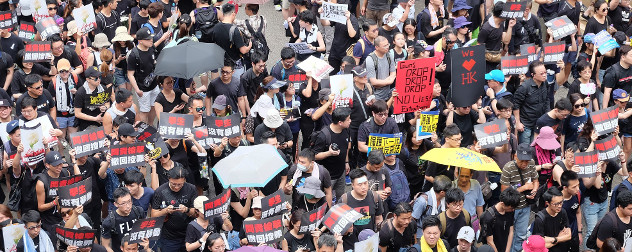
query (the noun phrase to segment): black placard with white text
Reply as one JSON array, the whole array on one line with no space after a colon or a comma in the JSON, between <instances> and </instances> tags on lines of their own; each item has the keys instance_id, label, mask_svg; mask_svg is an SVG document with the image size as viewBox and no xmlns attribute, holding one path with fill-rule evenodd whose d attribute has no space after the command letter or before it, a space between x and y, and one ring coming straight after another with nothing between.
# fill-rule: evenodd
<instances>
[{"instance_id":1,"label":"black placard with white text","mask_svg":"<svg viewBox=\"0 0 632 252\"><path fill-rule=\"evenodd\" d=\"M94 242L97 230L93 229L84 229L82 230L66 228L59 225L54 226L55 231L55 235L59 241L61 241L69 246L74 246L80 248L87 248L92 247Z\"/></svg>"},{"instance_id":2,"label":"black placard with white text","mask_svg":"<svg viewBox=\"0 0 632 252\"><path fill-rule=\"evenodd\" d=\"M193 127L193 115L187 114L179 114L162 112L160 115L159 127L158 129L160 134L164 137L168 139L184 139L186 134L190 134Z\"/></svg>"},{"instance_id":3,"label":"black placard with white text","mask_svg":"<svg viewBox=\"0 0 632 252\"><path fill-rule=\"evenodd\" d=\"M51 42L47 41L30 41L25 46L24 62L47 62L51 60L53 56L52 53Z\"/></svg>"},{"instance_id":4,"label":"black placard with white text","mask_svg":"<svg viewBox=\"0 0 632 252\"><path fill-rule=\"evenodd\" d=\"M486 149L501 146L508 143L507 130L506 124L504 119L498 119L487 123L474 125L474 129L481 148Z\"/></svg>"},{"instance_id":5,"label":"black placard with white text","mask_svg":"<svg viewBox=\"0 0 632 252\"><path fill-rule=\"evenodd\" d=\"M159 239L162 227L164 223L165 216L159 216L161 217L148 218L136 221L133 226L129 234L130 236L130 244L141 242L145 238L149 239L150 241Z\"/></svg>"},{"instance_id":6,"label":"black placard with white text","mask_svg":"<svg viewBox=\"0 0 632 252\"><path fill-rule=\"evenodd\" d=\"M618 160L618 156L621 151L621 148L616 139L614 135L610 135L605 138L600 140L596 140L594 143L594 147L598 152L599 156L599 160L605 161L606 160L613 162L615 162Z\"/></svg>"},{"instance_id":7,"label":"black placard with white text","mask_svg":"<svg viewBox=\"0 0 632 252\"><path fill-rule=\"evenodd\" d=\"M506 2L500 16L501 18L510 19L516 18L518 19L522 19L527 3L526 1L523 1L519 2Z\"/></svg>"},{"instance_id":8,"label":"black placard with white text","mask_svg":"<svg viewBox=\"0 0 632 252\"><path fill-rule=\"evenodd\" d=\"M211 217L219 215L227 211L230 204L231 190L229 187L220 194L215 197L210 199L207 201L203 202L204 210L204 217L209 220Z\"/></svg>"},{"instance_id":9,"label":"black placard with white text","mask_svg":"<svg viewBox=\"0 0 632 252\"><path fill-rule=\"evenodd\" d=\"M529 61L528 59L529 55L524 55L522 56L505 56L501 57L501 69L504 75L515 75L526 74L528 70Z\"/></svg>"},{"instance_id":10,"label":"black placard with white text","mask_svg":"<svg viewBox=\"0 0 632 252\"><path fill-rule=\"evenodd\" d=\"M261 219L266 218L281 214L287 211L286 206L287 202L285 198L285 194L281 188L274 193L265 197L265 198L261 199L262 210L262 214Z\"/></svg>"},{"instance_id":11,"label":"black placard with white text","mask_svg":"<svg viewBox=\"0 0 632 252\"><path fill-rule=\"evenodd\" d=\"M110 165L110 169L114 169L132 167L143 165L145 164L144 158L145 152L145 143L132 143L134 144L118 145L114 145L110 147L111 159Z\"/></svg>"},{"instance_id":12,"label":"black placard with white text","mask_svg":"<svg viewBox=\"0 0 632 252\"><path fill-rule=\"evenodd\" d=\"M582 178L585 177L594 177L596 172L598 168L597 164L599 160L597 151L593 151L589 152L578 152L574 154L574 164L580 167L580 172L578 172L578 176Z\"/></svg>"},{"instance_id":13,"label":"black placard with white text","mask_svg":"<svg viewBox=\"0 0 632 252\"><path fill-rule=\"evenodd\" d=\"M299 228L299 233L306 234L311 232L312 231L317 229L322 221L324 216L325 216L328 205L327 204L323 204L322 206L313 210L303 214L301 218L301 224Z\"/></svg>"},{"instance_id":14,"label":"black placard with white text","mask_svg":"<svg viewBox=\"0 0 632 252\"><path fill-rule=\"evenodd\" d=\"M96 128L88 129L70 134L70 137L72 145L75 150L75 157L79 158L80 157L93 154L101 151L106 149L105 144L105 140L106 138L103 126Z\"/></svg>"},{"instance_id":15,"label":"black placard with white text","mask_svg":"<svg viewBox=\"0 0 632 252\"><path fill-rule=\"evenodd\" d=\"M323 225L336 234L344 234L351 226L357 220L364 216L346 204L343 203L335 205L328 211L323 220Z\"/></svg>"},{"instance_id":16,"label":"black placard with white text","mask_svg":"<svg viewBox=\"0 0 632 252\"><path fill-rule=\"evenodd\" d=\"M59 188L58 191L59 199L59 205L62 207L74 208L83 205L85 205L91 201L92 197L92 180L90 177L79 182Z\"/></svg>"},{"instance_id":17,"label":"black placard with white text","mask_svg":"<svg viewBox=\"0 0 632 252\"><path fill-rule=\"evenodd\" d=\"M558 40L574 33L577 31L576 27L569 18L565 15L564 16L558 17L551 20L545 23L547 27L551 28L553 37L556 40Z\"/></svg>"},{"instance_id":18,"label":"black placard with white text","mask_svg":"<svg viewBox=\"0 0 632 252\"><path fill-rule=\"evenodd\" d=\"M618 125L618 119L619 109L617 105L596 111L590 114L592 122L596 131L598 135L602 135L607 134L613 132Z\"/></svg>"},{"instance_id":19,"label":"black placard with white text","mask_svg":"<svg viewBox=\"0 0 632 252\"><path fill-rule=\"evenodd\" d=\"M565 46L566 46L564 42L555 42L553 43L544 43L543 48L544 54L543 59L543 63L546 64L556 64L559 60L563 60L564 55L565 51Z\"/></svg>"},{"instance_id":20,"label":"black placard with white text","mask_svg":"<svg viewBox=\"0 0 632 252\"><path fill-rule=\"evenodd\" d=\"M253 245L257 245L261 243L273 244L282 240L283 236L282 227L283 229L282 220L282 215L278 215L269 218L257 220L245 220L243 223L243 228L247 239L249 244Z\"/></svg>"},{"instance_id":21,"label":"black placard with white text","mask_svg":"<svg viewBox=\"0 0 632 252\"><path fill-rule=\"evenodd\" d=\"M451 71L452 75L451 92L452 102L455 107L465 107L470 106L475 103L484 93L484 86L486 83L484 77L486 72L485 49L484 45L477 45L477 46L454 49L451 52L452 58Z\"/></svg>"}]
</instances>

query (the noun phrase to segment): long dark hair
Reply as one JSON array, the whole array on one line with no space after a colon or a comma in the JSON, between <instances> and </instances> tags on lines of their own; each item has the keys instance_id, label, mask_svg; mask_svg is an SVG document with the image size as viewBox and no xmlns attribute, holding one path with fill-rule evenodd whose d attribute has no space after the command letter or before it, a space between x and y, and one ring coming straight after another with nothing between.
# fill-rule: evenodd
<instances>
[{"instance_id":1,"label":"long dark hair","mask_svg":"<svg viewBox=\"0 0 632 252\"><path fill-rule=\"evenodd\" d=\"M114 46L115 53L114 58L118 58L121 55L122 51L122 47L118 41L114 43L113 42ZM132 41L126 41L126 46L128 50L130 50L134 48L134 45Z\"/></svg>"}]
</instances>

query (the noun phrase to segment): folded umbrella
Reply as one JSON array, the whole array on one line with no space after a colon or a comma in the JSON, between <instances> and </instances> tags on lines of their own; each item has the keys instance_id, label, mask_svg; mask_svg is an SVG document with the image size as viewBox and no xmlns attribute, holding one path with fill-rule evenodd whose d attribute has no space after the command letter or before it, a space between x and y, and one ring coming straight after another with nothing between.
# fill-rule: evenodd
<instances>
[{"instance_id":1,"label":"folded umbrella","mask_svg":"<svg viewBox=\"0 0 632 252\"><path fill-rule=\"evenodd\" d=\"M261 144L253 146L242 146L238 148L232 153L218 162L212 170L217 175L218 179L222 184L225 189L229 186L236 187L263 187L281 171L288 166L275 147L267 144Z\"/></svg>"},{"instance_id":2,"label":"folded umbrella","mask_svg":"<svg viewBox=\"0 0 632 252\"><path fill-rule=\"evenodd\" d=\"M468 168L473 170L499 172L502 172L497 163L492 158L466 148L434 148L422 155L420 159L434 162L440 164L457 167Z\"/></svg>"},{"instance_id":3,"label":"folded umbrella","mask_svg":"<svg viewBox=\"0 0 632 252\"><path fill-rule=\"evenodd\" d=\"M215 44L190 41L179 45L164 49L159 55L154 72L157 76L168 76L186 79L190 79L210 70L218 69L224 66L224 57L225 51L219 46Z\"/></svg>"}]
</instances>

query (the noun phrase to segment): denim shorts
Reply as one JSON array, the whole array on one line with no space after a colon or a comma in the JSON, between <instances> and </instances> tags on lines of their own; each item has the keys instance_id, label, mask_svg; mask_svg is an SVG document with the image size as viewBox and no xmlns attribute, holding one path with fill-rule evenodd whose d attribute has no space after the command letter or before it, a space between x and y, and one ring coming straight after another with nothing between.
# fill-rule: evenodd
<instances>
[{"instance_id":1,"label":"denim shorts","mask_svg":"<svg viewBox=\"0 0 632 252\"><path fill-rule=\"evenodd\" d=\"M58 116L56 119L57 123L59 124L59 128L62 129L64 129L70 127L74 127L75 121L75 116L69 117L64 117Z\"/></svg>"},{"instance_id":2,"label":"denim shorts","mask_svg":"<svg viewBox=\"0 0 632 252\"><path fill-rule=\"evenodd\" d=\"M125 71L122 69L116 68L115 71L114 76L115 80L114 84L117 88L118 87L122 84L127 83L129 83L129 79L128 79L126 71Z\"/></svg>"}]
</instances>

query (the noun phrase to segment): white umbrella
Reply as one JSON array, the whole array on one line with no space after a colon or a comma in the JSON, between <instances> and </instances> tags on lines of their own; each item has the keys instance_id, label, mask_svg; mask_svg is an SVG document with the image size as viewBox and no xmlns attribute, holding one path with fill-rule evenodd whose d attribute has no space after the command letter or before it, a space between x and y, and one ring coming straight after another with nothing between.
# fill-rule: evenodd
<instances>
[{"instance_id":1,"label":"white umbrella","mask_svg":"<svg viewBox=\"0 0 632 252\"><path fill-rule=\"evenodd\" d=\"M219 161L212 170L216 174L218 179L222 184L224 188L233 187L263 187L283 169L288 166L275 147L267 144L260 144L253 146L241 146L228 156Z\"/></svg>"}]
</instances>

